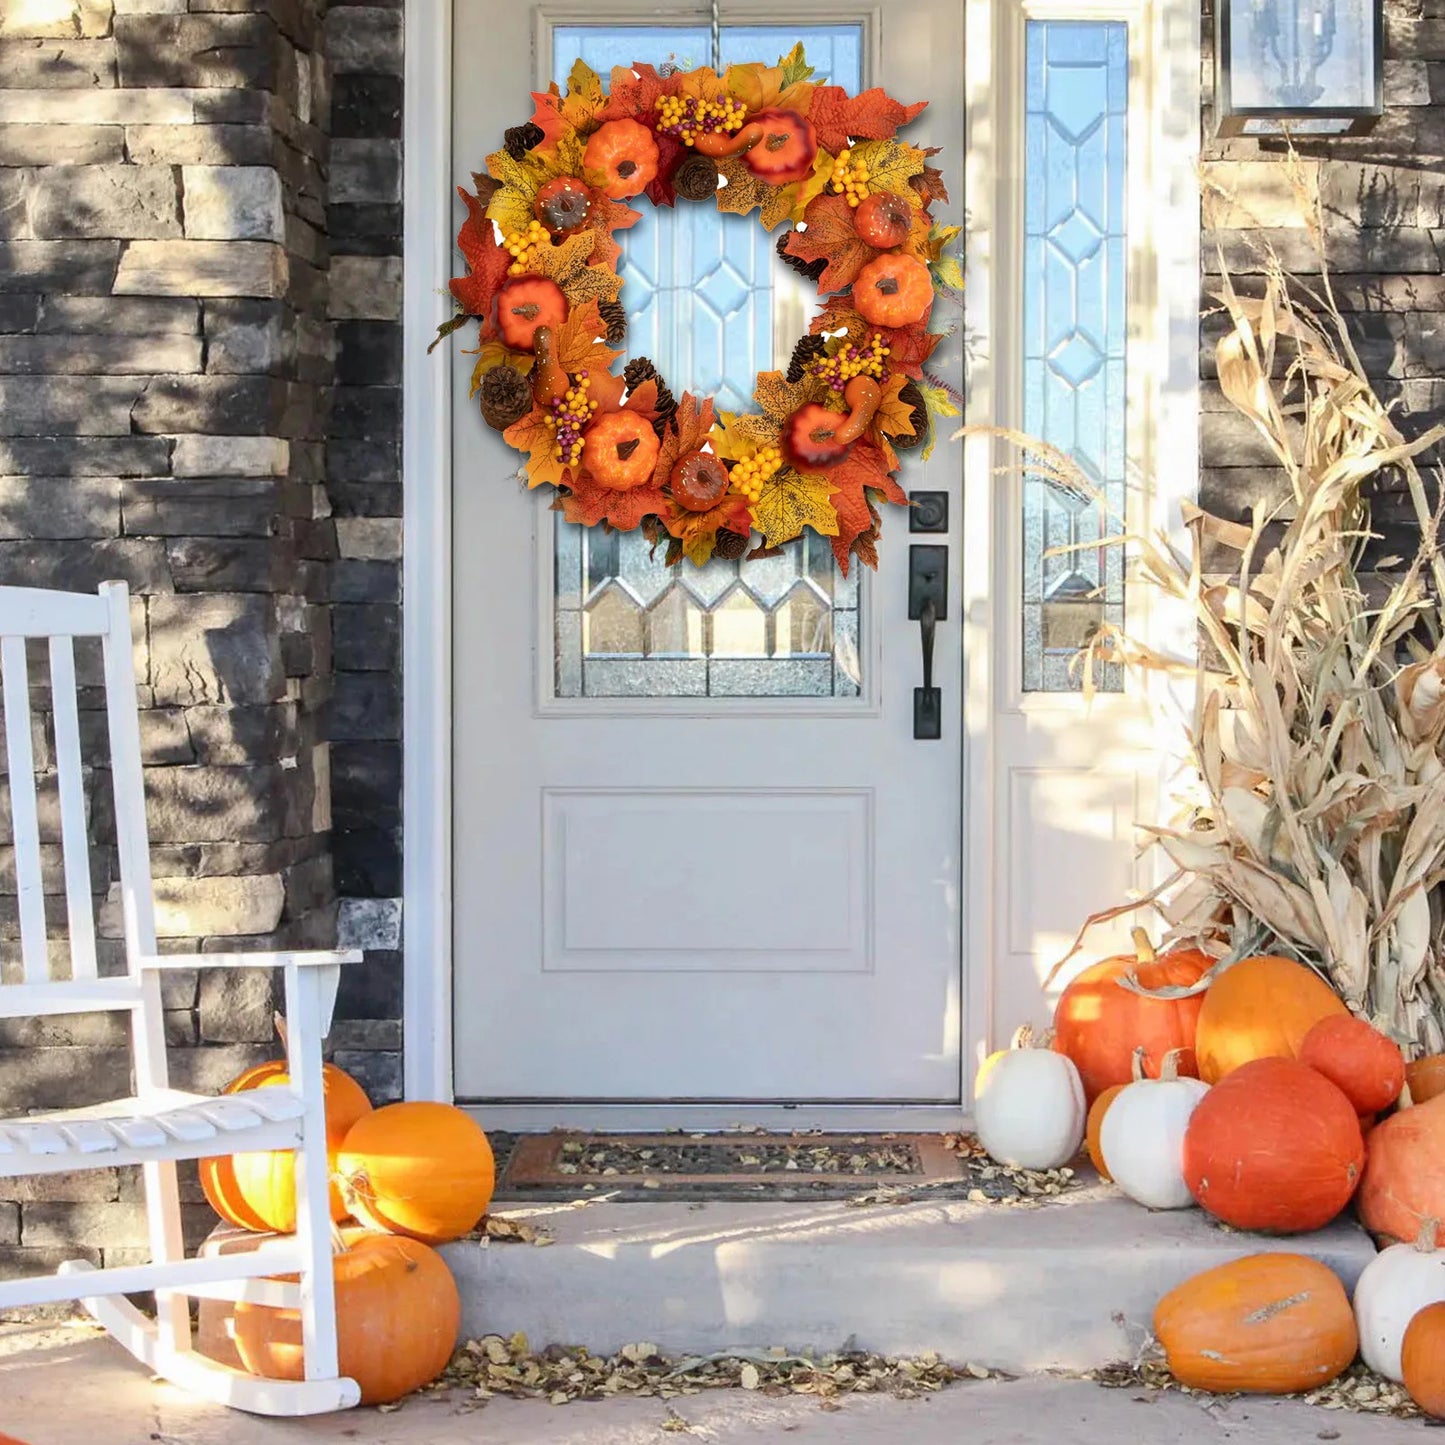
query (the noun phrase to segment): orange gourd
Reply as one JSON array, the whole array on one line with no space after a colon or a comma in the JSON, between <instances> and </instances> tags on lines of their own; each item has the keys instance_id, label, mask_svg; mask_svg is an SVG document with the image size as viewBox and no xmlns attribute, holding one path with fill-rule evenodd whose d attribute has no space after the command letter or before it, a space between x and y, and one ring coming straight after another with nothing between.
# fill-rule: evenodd
<instances>
[{"instance_id":1,"label":"orange gourd","mask_svg":"<svg viewBox=\"0 0 1445 1445\"><path fill-rule=\"evenodd\" d=\"M871 324L891 328L905 327L923 322L930 312L934 296L932 279L926 264L914 257L902 252L888 252L877 257L862 268L853 284L853 303L859 314Z\"/></svg>"},{"instance_id":2,"label":"orange gourd","mask_svg":"<svg viewBox=\"0 0 1445 1445\"><path fill-rule=\"evenodd\" d=\"M251 1231L289 1233L296 1229L294 1150L279 1150L200 1159L198 1166L203 1191L209 1203L223 1219ZM323 1066L323 1086L328 1160L334 1174L337 1154L348 1132L360 1118L372 1112L372 1106L360 1084L333 1064ZM225 1094L238 1094L264 1087L284 1087L290 1083L285 1060L273 1060L247 1070L226 1086ZM330 1186L330 1213L333 1220L345 1220L349 1214L335 1181Z\"/></svg>"},{"instance_id":3,"label":"orange gourd","mask_svg":"<svg viewBox=\"0 0 1445 1445\"><path fill-rule=\"evenodd\" d=\"M1437 1418L1445 1417L1445 1303L1435 1303L1424 1307L1413 1316L1406 1330L1402 1345L1402 1363L1404 1384L1417 1406L1428 1415Z\"/></svg>"},{"instance_id":4,"label":"orange gourd","mask_svg":"<svg viewBox=\"0 0 1445 1445\"><path fill-rule=\"evenodd\" d=\"M1395 1043L1364 1020L1350 1015L1333 1015L1317 1022L1303 1039L1300 1060L1320 1072L1344 1092L1360 1115L1373 1115L1386 1108L1398 1098L1405 1079L1404 1057Z\"/></svg>"},{"instance_id":5,"label":"orange gourd","mask_svg":"<svg viewBox=\"0 0 1445 1445\"><path fill-rule=\"evenodd\" d=\"M1264 1057L1242 1065L1209 1091L1193 1111L1184 1139L1184 1176L1200 1206L1235 1228L1281 1233L1303 1232L1321 1227L1341 1212L1357 1187L1366 1159L1359 1121L1348 1099L1333 1083L1297 1060Z\"/></svg>"},{"instance_id":6,"label":"orange gourd","mask_svg":"<svg viewBox=\"0 0 1445 1445\"><path fill-rule=\"evenodd\" d=\"M1105 1163L1100 1142L1101 1132L1105 1113L1110 1105L1127 1085L1115 1083L1098 1094L1089 1108L1086 1124L1086 1149L1088 1156L1101 1177L1107 1181L1112 1181L1113 1177Z\"/></svg>"},{"instance_id":7,"label":"orange gourd","mask_svg":"<svg viewBox=\"0 0 1445 1445\"><path fill-rule=\"evenodd\" d=\"M866 376L857 376L848 381L843 394L848 413L837 413L816 403L805 404L789 418L784 430L784 439L790 457L806 467L827 466L845 459L855 442L862 437L880 405L883 393L877 382Z\"/></svg>"},{"instance_id":8,"label":"orange gourd","mask_svg":"<svg viewBox=\"0 0 1445 1445\"><path fill-rule=\"evenodd\" d=\"M1417 1240L1426 1221L1445 1221L1445 1094L1401 1110L1377 1125L1370 1134L1369 1155L1357 1202L1359 1217L1370 1232L1401 1242ZM1445 1224L1436 1224L1434 1241L1437 1248L1445 1246Z\"/></svg>"},{"instance_id":9,"label":"orange gourd","mask_svg":"<svg viewBox=\"0 0 1445 1445\"><path fill-rule=\"evenodd\" d=\"M363 1405L387 1404L431 1382L446 1368L455 1347L461 1319L460 1293L446 1264L436 1252L416 1240L348 1230L344 1248L333 1257L340 1374L359 1383ZM245 1367L259 1376L293 1381L305 1378L300 1311L241 1302L235 1306L234 1335L236 1348Z\"/></svg>"},{"instance_id":10,"label":"orange gourd","mask_svg":"<svg viewBox=\"0 0 1445 1445\"><path fill-rule=\"evenodd\" d=\"M638 195L657 177L659 150L653 132L634 119L624 118L603 123L587 141L583 158L584 171L595 174L589 176L608 197L619 200Z\"/></svg>"},{"instance_id":11,"label":"orange gourd","mask_svg":"<svg viewBox=\"0 0 1445 1445\"><path fill-rule=\"evenodd\" d=\"M751 173L770 184L779 186L806 179L811 172L817 153L817 144L812 124L794 111L765 109L735 133L705 132L698 134L693 144L698 153L717 159L741 155Z\"/></svg>"},{"instance_id":12,"label":"orange gourd","mask_svg":"<svg viewBox=\"0 0 1445 1445\"><path fill-rule=\"evenodd\" d=\"M623 410L604 414L589 426L584 436L583 465L599 485L612 490L623 491L644 485L651 480L660 450L660 441L650 422L639 413Z\"/></svg>"},{"instance_id":13,"label":"orange gourd","mask_svg":"<svg viewBox=\"0 0 1445 1445\"><path fill-rule=\"evenodd\" d=\"M1165 1056L1178 1050L1177 1071L1183 1077L1198 1077L1194 1051L1196 1024L1203 1005L1203 994L1179 998L1145 997L1122 986L1121 980L1132 976L1144 989L1187 988L1197 983L1215 961L1196 949L1177 949L1156 957L1143 930L1135 931L1135 954L1106 959L1081 972L1065 989L1056 1006L1054 1048L1070 1057L1078 1068L1088 1097L1093 1101L1104 1089L1131 1082L1134 1049L1143 1047L1145 1076L1157 1079Z\"/></svg>"},{"instance_id":14,"label":"orange gourd","mask_svg":"<svg viewBox=\"0 0 1445 1445\"><path fill-rule=\"evenodd\" d=\"M1339 1279L1323 1264L1305 1255L1263 1252L1231 1261L1189 1279L1161 1298L1154 1315L1154 1332L1164 1350L1170 1371L1184 1386L1205 1391L1286 1394L1321 1386L1341 1374L1353 1362L1359 1341L1351 1304Z\"/></svg>"},{"instance_id":15,"label":"orange gourd","mask_svg":"<svg viewBox=\"0 0 1445 1445\"><path fill-rule=\"evenodd\" d=\"M1406 1081L1413 1102L1418 1105L1445 1093L1445 1054L1433 1054L1418 1059L1406 1065Z\"/></svg>"},{"instance_id":16,"label":"orange gourd","mask_svg":"<svg viewBox=\"0 0 1445 1445\"><path fill-rule=\"evenodd\" d=\"M1348 1014L1338 995L1310 968L1286 958L1266 955L1239 960L1216 976L1206 994L1198 1018L1196 1049L1199 1074L1207 1083L1216 1083L1242 1064L1265 1057L1298 1058L1307 1032L1321 1019Z\"/></svg>"},{"instance_id":17,"label":"orange gourd","mask_svg":"<svg viewBox=\"0 0 1445 1445\"><path fill-rule=\"evenodd\" d=\"M490 1144L482 1128L461 1109L431 1101L387 1105L359 1121L346 1138L337 1165L347 1203L356 1219L375 1228L401 1234L435 1244L458 1238L474 1228L488 1209L495 1182L495 1162Z\"/></svg>"}]
</instances>

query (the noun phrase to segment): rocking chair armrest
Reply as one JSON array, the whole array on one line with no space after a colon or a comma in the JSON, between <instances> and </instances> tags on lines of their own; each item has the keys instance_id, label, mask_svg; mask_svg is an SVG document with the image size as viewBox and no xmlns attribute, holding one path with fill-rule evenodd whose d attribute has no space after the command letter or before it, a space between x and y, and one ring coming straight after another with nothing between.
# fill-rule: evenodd
<instances>
[{"instance_id":1,"label":"rocking chair armrest","mask_svg":"<svg viewBox=\"0 0 1445 1445\"><path fill-rule=\"evenodd\" d=\"M139 961L140 969L161 971L218 968L234 969L249 968L321 967L360 963L363 957L361 950L344 950L320 950L233 952L200 954L188 953L143 956Z\"/></svg>"}]
</instances>

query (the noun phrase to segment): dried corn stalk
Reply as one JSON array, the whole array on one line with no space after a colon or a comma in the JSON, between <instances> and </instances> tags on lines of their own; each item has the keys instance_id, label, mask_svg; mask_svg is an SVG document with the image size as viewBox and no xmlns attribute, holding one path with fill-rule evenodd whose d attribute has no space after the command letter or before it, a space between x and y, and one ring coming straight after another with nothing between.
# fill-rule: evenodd
<instances>
[{"instance_id":1,"label":"dried corn stalk","mask_svg":"<svg viewBox=\"0 0 1445 1445\"><path fill-rule=\"evenodd\" d=\"M1202 632L1194 715L1186 739L1199 786L1194 803L1178 825L1148 830L1178 869L1156 904L1177 935L1204 938L1229 960L1264 950L1292 954L1320 970L1354 1011L1389 1031L1412 1053L1445 1049L1445 625L1445 568L1434 541L1442 518L1431 509L1415 457L1445 437L1443 426L1407 442L1364 374L1328 288L1310 296L1274 268L1259 299L1239 296L1226 273L1219 299L1233 325L1217 346L1221 387L1231 404L1254 424L1288 479L1290 493L1277 505L1258 504L1247 526L1187 508L1188 555L1164 537L1119 537L1144 579L1191 608ZM1360 563L1370 535L1366 486L1383 475L1407 487L1422 531L1419 551L1384 595L1368 595ZM1092 658L1176 672L1181 664L1106 626L1091 643Z\"/></svg>"}]
</instances>

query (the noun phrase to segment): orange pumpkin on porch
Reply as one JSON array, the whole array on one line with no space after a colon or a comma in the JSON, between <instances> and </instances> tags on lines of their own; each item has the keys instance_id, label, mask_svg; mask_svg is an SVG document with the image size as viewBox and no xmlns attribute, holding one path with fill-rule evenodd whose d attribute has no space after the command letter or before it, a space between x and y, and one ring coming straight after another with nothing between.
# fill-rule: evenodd
<instances>
[{"instance_id":1,"label":"orange pumpkin on porch","mask_svg":"<svg viewBox=\"0 0 1445 1445\"><path fill-rule=\"evenodd\" d=\"M1194 986L1215 961L1194 949L1173 950L1157 957L1142 929L1134 931L1136 953L1107 959L1084 970L1064 990L1054 1011L1055 1049L1069 1056L1078 1068L1088 1100L1093 1101L1107 1088L1132 1082L1134 1050L1143 1047L1145 1076L1158 1078L1164 1057L1177 1049L1179 1075L1196 1077L1195 1035L1204 995L1176 998L1145 997L1124 987L1121 980L1130 975L1146 990Z\"/></svg>"},{"instance_id":2,"label":"orange pumpkin on porch","mask_svg":"<svg viewBox=\"0 0 1445 1445\"><path fill-rule=\"evenodd\" d=\"M292 1233L296 1227L294 1151L279 1150L206 1158L199 1161L200 1182L208 1202L222 1218L245 1229L263 1232ZM358 1120L372 1112L372 1105L358 1082L333 1064L323 1066L323 1086L328 1158L333 1174L340 1145ZM285 1060L273 1060L246 1070L226 1087L225 1094L237 1094L264 1087L283 1087L290 1083ZM330 1183L330 1214L335 1222L348 1218L348 1211L337 1184Z\"/></svg>"},{"instance_id":3,"label":"orange pumpkin on porch","mask_svg":"<svg viewBox=\"0 0 1445 1445\"><path fill-rule=\"evenodd\" d=\"M1217 975L1206 993L1197 1019L1196 1050L1200 1077L1213 1085L1247 1062L1268 1057L1299 1058L1306 1034L1321 1019L1349 1013L1336 992L1310 968L1287 958L1265 955L1240 960Z\"/></svg>"},{"instance_id":4,"label":"orange pumpkin on porch","mask_svg":"<svg viewBox=\"0 0 1445 1445\"><path fill-rule=\"evenodd\" d=\"M337 1163L347 1205L358 1220L372 1227L435 1244L458 1238L476 1227L489 1206L495 1183L495 1162L490 1144L482 1128L462 1110L450 1105L420 1101L387 1105L360 1119L347 1136Z\"/></svg>"},{"instance_id":5,"label":"orange pumpkin on porch","mask_svg":"<svg viewBox=\"0 0 1445 1445\"><path fill-rule=\"evenodd\" d=\"M1260 1058L1240 1066L1206 1094L1191 1114L1184 1142L1184 1176L1200 1206L1235 1228L1295 1234L1322 1227L1345 1209L1365 1168L1365 1149L1358 1119L1348 1099L1334 1084L1296 1059Z\"/></svg>"},{"instance_id":6,"label":"orange pumpkin on porch","mask_svg":"<svg viewBox=\"0 0 1445 1445\"><path fill-rule=\"evenodd\" d=\"M459 1293L448 1266L436 1252L415 1240L348 1230L344 1236L345 1248L333 1256L340 1373L360 1385L362 1403L372 1405L391 1402L433 1381L448 1364L456 1344L462 1314ZM234 1335L237 1352L248 1371L265 1377L295 1381L305 1378L300 1311L242 1302L235 1306Z\"/></svg>"},{"instance_id":7,"label":"orange pumpkin on porch","mask_svg":"<svg viewBox=\"0 0 1445 1445\"><path fill-rule=\"evenodd\" d=\"M1427 1221L1436 1221L1434 1240L1437 1249L1445 1245L1445 1094L1402 1110L1377 1125L1370 1134L1369 1155L1357 1202L1359 1217L1368 1231L1401 1242L1416 1241Z\"/></svg>"},{"instance_id":8,"label":"orange pumpkin on porch","mask_svg":"<svg viewBox=\"0 0 1445 1445\"><path fill-rule=\"evenodd\" d=\"M1404 1059L1397 1044L1367 1022L1352 1015L1332 1015L1315 1023L1303 1040L1299 1059L1322 1074L1345 1093L1360 1116L1373 1116L1397 1100L1405 1079Z\"/></svg>"},{"instance_id":9,"label":"orange pumpkin on porch","mask_svg":"<svg viewBox=\"0 0 1445 1445\"><path fill-rule=\"evenodd\" d=\"M1414 1103L1419 1104L1445 1093L1445 1054L1433 1054L1418 1059L1406 1065L1406 1082Z\"/></svg>"},{"instance_id":10,"label":"orange pumpkin on porch","mask_svg":"<svg viewBox=\"0 0 1445 1445\"><path fill-rule=\"evenodd\" d=\"M1187 1280L1162 1298L1154 1314L1154 1332L1164 1349L1170 1372L1186 1387L1207 1391L1276 1394L1297 1392L1325 1384L1343 1372L1354 1359L1358 1344L1357 1326L1348 1296L1338 1278L1320 1261L1298 1254L1262 1253L1230 1261Z\"/></svg>"},{"instance_id":11,"label":"orange pumpkin on porch","mask_svg":"<svg viewBox=\"0 0 1445 1445\"><path fill-rule=\"evenodd\" d=\"M1428 1415L1438 1419L1445 1416L1445 1303L1435 1303L1424 1307L1415 1314L1407 1327L1402 1344L1402 1364L1404 1384L1416 1405Z\"/></svg>"},{"instance_id":12,"label":"orange pumpkin on porch","mask_svg":"<svg viewBox=\"0 0 1445 1445\"><path fill-rule=\"evenodd\" d=\"M1101 1145L1101 1133L1105 1114L1109 1107L1127 1085L1113 1085L1102 1091L1090 1106L1087 1117L1085 1140L1088 1157L1103 1180L1112 1182L1113 1178L1105 1162Z\"/></svg>"}]
</instances>

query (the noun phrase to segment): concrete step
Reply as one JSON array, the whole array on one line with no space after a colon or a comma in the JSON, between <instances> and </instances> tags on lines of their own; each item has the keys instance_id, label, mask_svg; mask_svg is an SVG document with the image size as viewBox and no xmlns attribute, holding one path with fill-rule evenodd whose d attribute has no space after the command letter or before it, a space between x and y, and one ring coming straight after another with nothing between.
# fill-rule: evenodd
<instances>
[{"instance_id":1,"label":"concrete step","mask_svg":"<svg viewBox=\"0 0 1445 1445\"><path fill-rule=\"evenodd\" d=\"M1150 1213L1099 1183L1035 1209L946 1201L854 1207L844 1203L584 1202L573 1205L504 1206L505 1214L546 1227L556 1241L549 1247L463 1241L442 1248L461 1288L467 1336L525 1331L533 1347L562 1342L609 1353L630 1342L650 1341L669 1353L704 1353L735 1347L836 1350L846 1345L895 1355L935 1350L946 1358L1016 1372L1054 1368L1085 1369L1133 1356L1147 1334L1156 1302L1167 1290L1200 1271L1239 1256L1270 1249L1311 1254L1335 1269L1350 1290L1375 1248L1354 1222L1342 1220L1315 1234L1276 1239L1224 1230L1197 1210Z\"/></svg>"}]
</instances>

